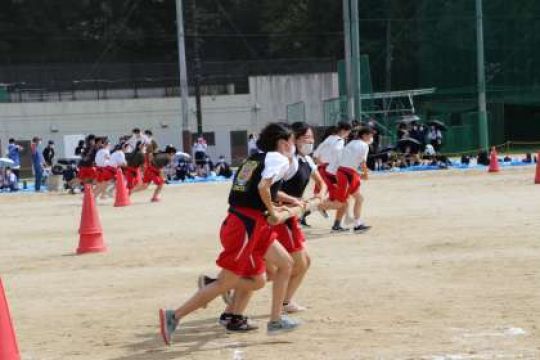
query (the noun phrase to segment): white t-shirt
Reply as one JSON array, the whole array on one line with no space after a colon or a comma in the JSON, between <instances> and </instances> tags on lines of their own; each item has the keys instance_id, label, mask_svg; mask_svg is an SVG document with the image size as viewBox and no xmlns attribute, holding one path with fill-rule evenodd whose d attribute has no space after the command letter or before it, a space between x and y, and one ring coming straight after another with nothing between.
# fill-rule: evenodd
<instances>
[{"instance_id":1,"label":"white t-shirt","mask_svg":"<svg viewBox=\"0 0 540 360\"><path fill-rule=\"evenodd\" d=\"M436 152L432 144L426 144L425 153L427 155L431 156L436 155Z\"/></svg>"},{"instance_id":2,"label":"white t-shirt","mask_svg":"<svg viewBox=\"0 0 540 360\"><path fill-rule=\"evenodd\" d=\"M369 149L369 145L365 142L361 140L353 140L347 144L343 150L340 162L340 166L355 169L355 170L359 168L361 164L366 162L368 157Z\"/></svg>"},{"instance_id":3,"label":"white t-shirt","mask_svg":"<svg viewBox=\"0 0 540 360\"><path fill-rule=\"evenodd\" d=\"M261 173L262 179L272 179L272 184L283 179L287 172L291 164L290 160L285 156L278 152L267 152L265 159L263 172Z\"/></svg>"},{"instance_id":4,"label":"white t-shirt","mask_svg":"<svg viewBox=\"0 0 540 360\"><path fill-rule=\"evenodd\" d=\"M195 143L193 147L193 151L194 153L199 152L205 152L206 154L207 148L207 144L205 143Z\"/></svg>"},{"instance_id":5,"label":"white t-shirt","mask_svg":"<svg viewBox=\"0 0 540 360\"><path fill-rule=\"evenodd\" d=\"M257 144L257 140L255 138L248 140L248 150L249 152L254 151L258 149Z\"/></svg>"},{"instance_id":6,"label":"white t-shirt","mask_svg":"<svg viewBox=\"0 0 540 360\"><path fill-rule=\"evenodd\" d=\"M134 151L136 149L138 141L144 144L148 144L149 143L149 139L144 135L141 134L139 137L132 135L130 139L126 142L130 145L130 152Z\"/></svg>"},{"instance_id":7,"label":"white t-shirt","mask_svg":"<svg viewBox=\"0 0 540 360\"><path fill-rule=\"evenodd\" d=\"M103 167L112 166L110 161L111 159L110 151L107 149L101 149L97 152L96 156L95 161L97 167Z\"/></svg>"},{"instance_id":8,"label":"white t-shirt","mask_svg":"<svg viewBox=\"0 0 540 360\"><path fill-rule=\"evenodd\" d=\"M320 163L328 163L327 172L332 174L336 174L338 168L341 155L345 142L342 138L337 135L331 135L321 143L314 153L314 157L318 159Z\"/></svg>"},{"instance_id":9,"label":"white t-shirt","mask_svg":"<svg viewBox=\"0 0 540 360\"><path fill-rule=\"evenodd\" d=\"M110 162L110 166L117 167L122 167L127 165L125 154L123 151L116 151L111 155Z\"/></svg>"},{"instance_id":10,"label":"white t-shirt","mask_svg":"<svg viewBox=\"0 0 540 360\"><path fill-rule=\"evenodd\" d=\"M301 159L309 164L310 167L312 171L316 170L317 167L313 159L308 155L304 156L302 155L296 154L290 163L289 169L287 171L284 177L284 180L287 181L294 177L297 172L299 168L299 159Z\"/></svg>"}]
</instances>

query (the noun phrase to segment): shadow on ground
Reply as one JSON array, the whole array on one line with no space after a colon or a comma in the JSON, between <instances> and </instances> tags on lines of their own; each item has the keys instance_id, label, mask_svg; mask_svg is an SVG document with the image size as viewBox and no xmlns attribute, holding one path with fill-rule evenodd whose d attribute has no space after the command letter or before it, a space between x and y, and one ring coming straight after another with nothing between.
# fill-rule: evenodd
<instances>
[{"instance_id":1,"label":"shadow on ground","mask_svg":"<svg viewBox=\"0 0 540 360\"><path fill-rule=\"evenodd\" d=\"M173 344L169 347L164 345L162 338L157 329L153 332L135 335L141 340L134 343L124 346L130 353L120 357L116 357L110 360L171 360L181 358L199 352L216 351L228 349L234 349L247 348L255 346L260 346L282 344L289 344L289 341L271 338L267 341L242 341L236 338L245 335L232 334L228 333L216 321L215 317L207 319L192 321L191 322L181 323L173 337ZM251 317L257 319L267 318L266 315Z\"/></svg>"}]
</instances>

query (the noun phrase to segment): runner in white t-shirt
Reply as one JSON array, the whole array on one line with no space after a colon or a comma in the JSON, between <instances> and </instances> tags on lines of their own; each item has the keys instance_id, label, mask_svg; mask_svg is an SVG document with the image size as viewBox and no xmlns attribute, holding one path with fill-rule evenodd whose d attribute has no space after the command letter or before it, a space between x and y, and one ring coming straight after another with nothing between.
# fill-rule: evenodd
<instances>
[{"instance_id":1,"label":"runner in white t-shirt","mask_svg":"<svg viewBox=\"0 0 540 360\"><path fill-rule=\"evenodd\" d=\"M363 232L371 228L365 225L361 217L363 198L360 192L361 179L357 169L362 168L365 177L367 174L367 168L366 164L369 151L369 146L373 140L373 134L371 128L361 128L353 133L353 140L349 142L343 151L337 173L337 187L336 200L345 204L350 196L354 199L354 205L353 209L354 217L354 232ZM341 227L342 217L336 217L335 227Z\"/></svg>"},{"instance_id":2,"label":"runner in white t-shirt","mask_svg":"<svg viewBox=\"0 0 540 360\"><path fill-rule=\"evenodd\" d=\"M336 201L337 185L337 180L336 175L342 152L345 146L345 139L347 139L350 133L352 128L350 124L346 122L340 122L336 127L334 133L329 136L322 142L314 153L314 157L318 164L318 171L327 186L330 201ZM336 215L336 219L342 219L348 208L345 206L337 210ZM346 230L340 226L333 226L332 230L337 232ZM319 189L315 188L315 193L319 193Z\"/></svg>"},{"instance_id":3,"label":"runner in white t-shirt","mask_svg":"<svg viewBox=\"0 0 540 360\"><path fill-rule=\"evenodd\" d=\"M103 139L103 142L100 148L96 154L95 160L97 176L97 181L94 194L96 199L101 195L101 198L104 198L109 182L115 179L116 172L116 168L111 164L110 144L108 139Z\"/></svg>"},{"instance_id":4,"label":"runner in white t-shirt","mask_svg":"<svg viewBox=\"0 0 540 360\"><path fill-rule=\"evenodd\" d=\"M129 143L125 143L121 145L121 148L114 152L110 157L110 165L113 167L118 168L122 168L127 166L127 163L125 154L130 147Z\"/></svg>"}]
</instances>

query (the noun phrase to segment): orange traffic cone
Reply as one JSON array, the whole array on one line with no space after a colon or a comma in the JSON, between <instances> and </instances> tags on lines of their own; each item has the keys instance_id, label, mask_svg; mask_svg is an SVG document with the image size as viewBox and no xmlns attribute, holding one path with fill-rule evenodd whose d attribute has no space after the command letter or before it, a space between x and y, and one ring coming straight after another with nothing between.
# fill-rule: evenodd
<instances>
[{"instance_id":1,"label":"orange traffic cone","mask_svg":"<svg viewBox=\"0 0 540 360\"><path fill-rule=\"evenodd\" d=\"M77 254L82 254L92 252L101 252L106 251L106 247L104 244L103 233L93 194L92 188L90 184L85 184L83 204L79 231L80 237L79 246L77 250Z\"/></svg>"},{"instance_id":2,"label":"orange traffic cone","mask_svg":"<svg viewBox=\"0 0 540 360\"><path fill-rule=\"evenodd\" d=\"M126 182L121 169L118 168L116 176L116 194L114 207L120 207L128 206L131 204L128 191Z\"/></svg>"},{"instance_id":3,"label":"orange traffic cone","mask_svg":"<svg viewBox=\"0 0 540 360\"><path fill-rule=\"evenodd\" d=\"M537 164L536 165L536 169L535 184L540 184L540 151L537 156L537 161L536 159Z\"/></svg>"},{"instance_id":4,"label":"orange traffic cone","mask_svg":"<svg viewBox=\"0 0 540 360\"><path fill-rule=\"evenodd\" d=\"M498 172L501 170L500 169L498 161L498 155L495 147L492 147L491 151L490 156L489 172Z\"/></svg>"},{"instance_id":5,"label":"orange traffic cone","mask_svg":"<svg viewBox=\"0 0 540 360\"><path fill-rule=\"evenodd\" d=\"M16 338L5 293L1 278L0 279L0 360L20 360L20 356Z\"/></svg>"}]
</instances>

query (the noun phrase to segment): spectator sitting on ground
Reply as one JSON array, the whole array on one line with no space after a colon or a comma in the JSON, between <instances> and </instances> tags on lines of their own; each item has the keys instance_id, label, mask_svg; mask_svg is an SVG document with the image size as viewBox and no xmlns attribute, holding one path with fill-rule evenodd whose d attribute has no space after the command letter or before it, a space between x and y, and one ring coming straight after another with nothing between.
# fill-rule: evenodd
<instances>
[{"instance_id":1,"label":"spectator sitting on ground","mask_svg":"<svg viewBox=\"0 0 540 360\"><path fill-rule=\"evenodd\" d=\"M217 176L222 176L226 178L230 178L232 175L232 171L229 164L225 161L225 159L223 155L221 155L216 165L215 170Z\"/></svg>"},{"instance_id":2,"label":"spectator sitting on ground","mask_svg":"<svg viewBox=\"0 0 540 360\"><path fill-rule=\"evenodd\" d=\"M526 153L526 155L524 159L522 159L522 162L527 163L531 163L533 162L532 155L531 153Z\"/></svg>"},{"instance_id":3,"label":"spectator sitting on ground","mask_svg":"<svg viewBox=\"0 0 540 360\"><path fill-rule=\"evenodd\" d=\"M12 192L17 191L19 190L18 185L18 179L14 172L12 171L10 167L5 168L5 173L4 184L5 188L10 190Z\"/></svg>"},{"instance_id":4,"label":"spectator sitting on ground","mask_svg":"<svg viewBox=\"0 0 540 360\"><path fill-rule=\"evenodd\" d=\"M400 140L408 137L409 135L407 124L403 123L401 123L398 125L397 138L398 142Z\"/></svg>"},{"instance_id":5,"label":"spectator sitting on ground","mask_svg":"<svg viewBox=\"0 0 540 360\"><path fill-rule=\"evenodd\" d=\"M487 166L491 163L490 162L489 156L487 151L481 151L478 153L477 160L477 164Z\"/></svg>"},{"instance_id":6,"label":"spectator sitting on ground","mask_svg":"<svg viewBox=\"0 0 540 360\"><path fill-rule=\"evenodd\" d=\"M186 162L185 159L180 159L177 164L175 171L175 180L185 181L186 178L192 179L194 178L191 173L190 164L191 163Z\"/></svg>"},{"instance_id":7,"label":"spectator sitting on ground","mask_svg":"<svg viewBox=\"0 0 540 360\"><path fill-rule=\"evenodd\" d=\"M432 144L426 144L425 146L424 155L424 159L428 160L432 160L436 155L436 152Z\"/></svg>"},{"instance_id":8,"label":"spectator sitting on ground","mask_svg":"<svg viewBox=\"0 0 540 360\"><path fill-rule=\"evenodd\" d=\"M77 177L78 174L76 166L73 164L68 164L64 170L63 169L62 175L64 183L64 188L69 191L70 194L75 194L75 189L79 186L76 186L80 183Z\"/></svg>"}]
</instances>

